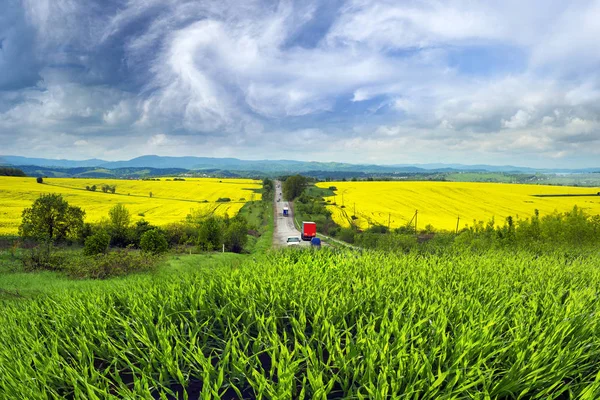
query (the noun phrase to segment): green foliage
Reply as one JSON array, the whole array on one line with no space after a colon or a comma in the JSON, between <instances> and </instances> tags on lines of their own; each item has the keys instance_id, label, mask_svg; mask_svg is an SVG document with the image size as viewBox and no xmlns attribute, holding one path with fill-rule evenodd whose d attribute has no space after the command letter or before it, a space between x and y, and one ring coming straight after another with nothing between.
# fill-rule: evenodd
<instances>
[{"instance_id":1,"label":"green foliage","mask_svg":"<svg viewBox=\"0 0 600 400\"><path fill-rule=\"evenodd\" d=\"M162 254L168 251L169 246L167 241L165 237L159 229L154 229L146 232L141 236L140 243L140 248L142 251L156 255Z\"/></svg>"},{"instance_id":2,"label":"green foliage","mask_svg":"<svg viewBox=\"0 0 600 400\"><path fill-rule=\"evenodd\" d=\"M355 238L357 235L355 230L349 227L345 228L342 228L337 232L336 237L346 242L351 244L355 242Z\"/></svg>"},{"instance_id":3,"label":"green foliage","mask_svg":"<svg viewBox=\"0 0 600 400\"><path fill-rule=\"evenodd\" d=\"M273 201L275 190L275 186L273 180L272 180L268 178L264 178L262 184L262 200L265 201Z\"/></svg>"},{"instance_id":4,"label":"green foliage","mask_svg":"<svg viewBox=\"0 0 600 400\"><path fill-rule=\"evenodd\" d=\"M220 249L223 243L223 230L222 228L223 224L221 219L215 216L210 216L203 220L200 226L198 238L198 245L201 250L211 251Z\"/></svg>"},{"instance_id":5,"label":"green foliage","mask_svg":"<svg viewBox=\"0 0 600 400\"><path fill-rule=\"evenodd\" d=\"M91 256L99 254L104 254L108 252L109 245L111 239L109 234L103 230L99 230L99 231L90 236L85 239L85 243L83 251L83 254L87 256Z\"/></svg>"},{"instance_id":6,"label":"green foliage","mask_svg":"<svg viewBox=\"0 0 600 400\"><path fill-rule=\"evenodd\" d=\"M127 208L123 204L118 204L109 210L109 224L108 228L111 239L111 245L119 247L125 247L129 242L128 231L131 220L130 214Z\"/></svg>"},{"instance_id":7,"label":"green foliage","mask_svg":"<svg viewBox=\"0 0 600 400\"><path fill-rule=\"evenodd\" d=\"M71 277L75 278L104 279L153 270L157 266L158 258L151 254L141 253L125 250L120 250L88 257L70 257L63 270Z\"/></svg>"},{"instance_id":8,"label":"green foliage","mask_svg":"<svg viewBox=\"0 0 600 400\"><path fill-rule=\"evenodd\" d=\"M230 202L231 200L230 198L226 197L222 198L219 198L215 201L218 202Z\"/></svg>"},{"instance_id":9,"label":"green foliage","mask_svg":"<svg viewBox=\"0 0 600 400\"><path fill-rule=\"evenodd\" d=\"M0 167L0 176L11 176L20 177L24 177L27 175L21 170L16 168L10 167ZM42 182L37 182L40 183Z\"/></svg>"},{"instance_id":10,"label":"green foliage","mask_svg":"<svg viewBox=\"0 0 600 400\"><path fill-rule=\"evenodd\" d=\"M292 201L298 197L302 194L307 184L307 178L303 176L299 175L289 176L283 183L282 186L282 190L284 198L289 201Z\"/></svg>"},{"instance_id":11,"label":"green foliage","mask_svg":"<svg viewBox=\"0 0 600 400\"><path fill-rule=\"evenodd\" d=\"M77 239L83 226L83 220L86 213L78 207L72 206L58 194L41 195L37 200L35 200L31 208L24 209L22 213L22 223L19 228L19 234L22 238L40 241L59 242L69 239L73 240Z\"/></svg>"},{"instance_id":12,"label":"green foliage","mask_svg":"<svg viewBox=\"0 0 600 400\"><path fill-rule=\"evenodd\" d=\"M248 228L246 220L243 218L237 218L237 217L231 220L224 233L224 242L226 250L231 252L238 253L242 252L248 240Z\"/></svg>"},{"instance_id":13,"label":"green foliage","mask_svg":"<svg viewBox=\"0 0 600 400\"><path fill-rule=\"evenodd\" d=\"M198 228L190 223L172 223L168 225L163 227L162 229L170 246L180 246L193 244L198 242Z\"/></svg>"},{"instance_id":14,"label":"green foliage","mask_svg":"<svg viewBox=\"0 0 600 400\"><path fill-rule=\"evenodd\" d=\"M101 186L101 190L105 193L107 193L109 192L113 194L116 192L116 185L112 185L104 184Z\"/></svg>"},{"instance_id":15,"label":"green foliage","mask_svg":"<svg viewBox=\"0 0 600 400\"><path fill-rule=\"evenodd\" d=\"M37 177L36 180L37 183L39 184L43 184L43 178L41 177Z\"/></svg>"},{"instance_id":16,"label":"green foliage","mask_svg":"<svg viewBox=\"0 0 600 400\"><path fill-rule=\"evenodd\" d=\"M141 247L140 246L141 237L147 232L159 228L142 219L136 222L129 230L129 243L137 247Z\"/></svg>"},{"instance_id":17,"label":"green foliage","mask_svg":"<svg viewBox=\"0 0 600 400\"><path fill-rule=\"evenodd\" d=\"M331 252L324 248L321 252L283 251L243 265L199 267L195 257L190 262L196 273L178 275L176 279L146 279L98 283L96 289L60 291L31 300L4 301L0 321L0 398L223 398L322 399L332 398L505 399L598 399L598 341L600 304L596 296L600 288L599 255L575 259L564 256L536 256L529 252L489 251L481 255L466 253L424 257L414 254L387 254L383 252ZM103 260L129 255L124 252L97 258ZM104 269L97 269L98 277L106 276ZM114 259L112 265L127 264Z\"/></svg>"},{"instance_id":18,"label":"green foliage","mask_svg":"<svg viewBox=\"0 0 600 400\"><path fill-rule=\"evenodd\" d=\"M337 226L332 219L332 214L326 207L322 197L309 195L310 190L307 190L298 197L294 203L296 215L302 220L309 220L315 222L317 225L320 233L330 234L332 229L336 229Z\"/></svg>"},{"instance_id":19,"label":"green foliage","mask_svg":"<svg viewBox=\"0 0 600 400\"><path fill-rule=\"evenodd\" d=\"M48 270L52 271L62 269L64 262L64 258L62 254L57 254L50 241L42 244L37 245L26 251L22 258L24 270L29 272L33 271Z\"/></svg>"},{"instance_id":20,"label":"green foliage","mask_svg":"<svg viewBox=\"0 0 600 400\"><path fill-rule=\"evenodd\" d=\"M434 232L431 226L416 237L413 227L401 227L396 229L390 234L384 234L384 227L372 228L362 233L357 233L352 237L348 231L343 239L341 235L342 230L336 231L338 238L365 248L393 250L395 248L405 250L410 247L424 253L459 250L466 250L477 253L482 253L491 249L506 248L523 249L533 251L542 254L560 249L572 250L593 248L600 243L600 216L590 216L577 207L570 211L563 213L557 212L541 217L537 211L533 217L521 220L508 216L503 226L497 226L493 218L489 222L475 221L471 226L462 230L457 234L446 232ZM418 237L422 243L417 244L406 242L411 234L416 242Z\"/></svg>"}]
</instances>

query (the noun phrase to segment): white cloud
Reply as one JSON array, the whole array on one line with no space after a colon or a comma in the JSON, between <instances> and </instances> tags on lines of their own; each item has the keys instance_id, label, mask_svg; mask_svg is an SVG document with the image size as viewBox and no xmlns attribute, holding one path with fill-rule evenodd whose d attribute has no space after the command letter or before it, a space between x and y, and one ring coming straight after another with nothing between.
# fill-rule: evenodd
<instances>
[{"instance_id":1,"label":"white cloud","mask_svg":"<svg viewBox=\"0 0 600 400\"><path fill-rule=\"evenodd\" d=\"M525 111L519 110L508 120L503 120L502 123L503 127L511 129L520 128L526 127L531 119L531 115Z\"/></svg>"},{"instance_id":2,"label":"white cloud","mask_svg":"<svg viewBox=\"0 0 600 400\"><path fill-rule=\"evenodd\" d=\"M47 151L60 143L92 143L115 155L154 150L178 154L200 151L246 156L265 146L263 155L276 158L279 153L303 158L315 143L325 143L317 152L341 158L389 160L402 153L401 145L409 144L427 157L451 156L462 160L465 154L496 154L497 159L527 152L549 156L577 151L592 155L591 143L597 142L600 101L599 55L594 50L599 32L600 1L585 1L574 3L553 1L505 2L352 0L327 15L320 10L334 3L319 1L273 3L260 1L184 2L173 0L130 0L117 10L89 0L24 1L25 27L34 31L35 72L29 71L28 82L38 75L42 78L37 87L0 93L0 138L18 134ZM294 147L278 146L278 135L293 135ZM520 62L503 71L504 60L521 57ZM503 52L497 59L485 60L497 52Z\"/></svg>"}]
</instances>

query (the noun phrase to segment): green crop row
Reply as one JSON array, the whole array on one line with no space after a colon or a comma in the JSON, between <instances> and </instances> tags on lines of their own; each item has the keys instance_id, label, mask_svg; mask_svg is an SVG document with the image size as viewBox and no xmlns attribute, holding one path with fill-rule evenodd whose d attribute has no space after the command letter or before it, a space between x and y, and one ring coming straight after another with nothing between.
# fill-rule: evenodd
<instances>
[{"instance_id":1,"label":"green crop row","mask_svg":"<svg viewBox=\"0 0 600 400\"><path fill-rule=\"evenodd\" d=\"M493 251L482 255L462 254L440 256L394 255L377 252L333 252L289 251L275 253L262 260L250 260L237 267L201 269L196 273L161 280L133 282L129 287L117 285L111 290L62 291L32 300L0 302L0 398L40 399L53 398L95 399L116 398L261 398L265 399L390 398L423 399L513 398L530 399L572 398L594 399L600 397L600 327L598 295L600 291L600 256L573 258Z\"/></svg>"}]
</instances>

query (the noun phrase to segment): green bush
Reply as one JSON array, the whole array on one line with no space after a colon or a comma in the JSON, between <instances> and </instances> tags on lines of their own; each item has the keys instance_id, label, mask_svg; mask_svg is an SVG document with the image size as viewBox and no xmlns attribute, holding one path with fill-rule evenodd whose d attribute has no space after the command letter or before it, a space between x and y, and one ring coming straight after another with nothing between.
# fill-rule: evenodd
<instances>
[{"instance_id":1,"label":"green bush","mask_svg":"<svg viewBox=\"0 0 600 400\"><path fill-rule=\"evenodd\" d=\"M139 272L149 271L154 269L159 259L153 255L145 253L141 253L125 250L119 250L105 254L101 254L89 257L71 257L66 267L67 272L71 277L80 278L103 279Z\"/></svg>"},{"instance_id":2,"label":"green bush","mask_svg":"<svg viewBox=\"0 0 600 400\"><path fill-rule=\"evenodd\" d=\"M224 241L226 249L231 252L237 253L241 253L248 241L248 229L247 222L242 218L236 218L230 222L224 234Z\"/></svg>"},{"instance_id":3,"label":"green bush","mask_svg":"<svg viewBox=\"0 0 600 400\"><path fill-rule=\"evenodd\" d=\"M355 239L355 235L358 236L352 228L341 228L338 233L337 236L339 239L351 244L354 243Z\"/></svg>"},{"instance_id":4,"label":"green bush","mask_svg":"<svg viewBox=\"0 0 600 400\"><path fill-rule=\"evenodd\" d=\"M141 238L146 232L159 228L150 224L147 220L141 219L134 224L129 230L128 234L129 238L128 242L136 247L140 247Z\"/></svg>"},{"instance_id":5,"label":"green bush","mask_svg":"<svg viewBox=\"0 0 600 400\"><path fill-rule=\"evenodd\" d=\"M33 247L25 253L22 259L23 266L25 271L29 271L48 270L53 271L60 270L63 268L65 261L65 257L61 254L56 254L54 247L47 243Z\"/></svg>"},{"instance_id":6,"label":"green bush","mask_svg":"<svg viewBox=\"0 0 600 400\"><path fill-rule=\"evenodd\" d=\"M222 240L223 236L223 230L222 226L223 224L220 218L211 216L201 222L199 233L198 241L198 245L201 250L210 251L219 249L223 242Z\"/></svg>"},{"instance_id":7,"label":"green bush","mask_svg":"<svg viewBox=\"0 0 600 400\"><path fill-rule=\"evenodd\" d=\"M168 251L169 246L167 241L164 235L158 229L154 229L146 232L141 236L140 243L140 247L142 251L156 255L164 253Z\"/></svg>"},{"instance_id":8,"label":"green bush","mask_svg":"<svg viewBox=\"0 0 600 400\"><path fill-rule=\"evenodd\" d=\"M162 228L168 242L170 246L186 245L196 243L198 239L198 230L192 224L188 223L172 223L167 225Z\"/></svg>"},{"instance_id":9,"label":"green bush","mask_svg":"<svg viewBox=\"0 0 600 400\"><path fill-rule=\"evenodd\" d=\"M417 247L417 238L415 235L399 234L384 234L386 235L381 235L377 243L377 248L383 250L398 252L408 253L413 249Z\"/></svg>"},{"instance_id":10,"label":"green bush","mask_svg":"<svg viewBox=\"0 0 600 400\"><path fill-rule=\"evenodd\" d=\"M100 254L105 254L108 250L110 242L110 235L106 232L101 230L90 236L85 239L85 243L83 251L83 255L90 256Z\"/></svg>"}]
</instances>

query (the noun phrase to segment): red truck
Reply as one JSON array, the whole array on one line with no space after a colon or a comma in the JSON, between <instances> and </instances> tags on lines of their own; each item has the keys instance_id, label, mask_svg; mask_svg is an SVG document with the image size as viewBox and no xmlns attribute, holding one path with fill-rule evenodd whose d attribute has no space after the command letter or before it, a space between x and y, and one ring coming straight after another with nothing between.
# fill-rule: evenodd
<instances>
[{"instance_id":1,"label":"red truck","mask_svg":"<svg viewBox=\"0 0 600 400\"><path fill-rule=\"evenodd\" d=\"M316 237L316 223L314 222L307 222L303 221L302 224L301 236L302 240L309 241L314 237Z\"/></svg>"}]
</instances>

